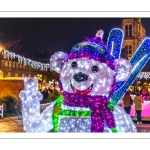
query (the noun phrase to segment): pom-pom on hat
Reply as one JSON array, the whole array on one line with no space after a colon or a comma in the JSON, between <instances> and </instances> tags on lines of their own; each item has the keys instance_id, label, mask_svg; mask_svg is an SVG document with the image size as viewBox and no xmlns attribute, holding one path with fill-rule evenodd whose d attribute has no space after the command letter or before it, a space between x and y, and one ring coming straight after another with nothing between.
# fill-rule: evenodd
<instances>
[{"instance_id":1,"label":"pom-pom on hat","mask_svg":"<svg viewBox=\"0 0 150 150\"><path fill-rule=\"evenodd\" d=\"M115 68L114 64L112 63L116 60L115 59L111 54L110 56L109 51L103 40L102 41L104 32L103 30L98 30L95 36L95 37L87 39L75 45L71 50L71 52L69 56L69 59L71 59L84 58L82 57L89 59L94 59L94 60L102 62L107 63L108 66L110 66L110 68L114 70Z\"/></svg>"}]
</instances>

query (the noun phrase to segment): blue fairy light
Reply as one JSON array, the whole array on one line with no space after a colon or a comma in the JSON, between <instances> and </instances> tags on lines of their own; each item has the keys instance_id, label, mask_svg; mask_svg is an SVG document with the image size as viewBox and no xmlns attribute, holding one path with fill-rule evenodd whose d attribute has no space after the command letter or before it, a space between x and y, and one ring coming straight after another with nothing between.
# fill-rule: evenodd
<instances>
[{"instance_id":1,"label":"blue fairy light","mask_svg":"<svg viewBox=\"0 0 150 150\"><path fill-rule=\"evenodd\" d=\"M112 99L112 101L116 104L117 104L126 92L129 87L133 84L139 72L141 72L141 71L144 67L150 58L150 38L145 38L138 48L135 53L130 60L130 62L132 66L132 70L131 74L128 79L127 81L120 83L116 89L118 89L118 90L114 92Z\"/></svg>"},{"instance_id":2,"label":"blue fairy light","mask_svg":"<svg viewBox=\"0 0 150 150\"><path fill-rule=\"evenodd\" d=\"M111 30L108 37L107 45L109 50L110 50L110 55L111 53L113 57L114 56L116 59L120 58L120 57L122 46L124 35L123 31L122 30L118 28L115 28Z\"/></svg>"}]
</instances>

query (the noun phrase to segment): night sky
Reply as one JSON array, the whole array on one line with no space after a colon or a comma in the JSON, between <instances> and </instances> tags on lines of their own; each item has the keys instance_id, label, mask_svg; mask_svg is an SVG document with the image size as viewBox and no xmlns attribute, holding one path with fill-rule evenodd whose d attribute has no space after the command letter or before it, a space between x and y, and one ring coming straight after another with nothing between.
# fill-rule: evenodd
<instances>
[{"instance_id":1,"label":"night sky","mask_svg":"<svg viewBox=\"0 0 150 150\"><path fill-rule=\"evenodd\" d=\"M15 52L16 53L22 55L20 54L25 54L25 57L33 58L31 57L36 53L42 52L41 51L41 50L54 52L61 51L70 52L71 48L77 43L82 41L84 37L92 37L95 35L96 31L100 29L104 30L104 39L105 43L106 43L109 31L113 28L118 27L116 28L121 28L121 23L123 18L0 18L0 33L3 33L3 36L0 37L0 44L5 41L9 40L10 38L14 39L21 38L20 44L22 47L21 49ZM142 21L143 25L146 29L147 36L150 36L150 19L148 18L142 18ZM11 48L7 50L11 51Z\"/></svg>"}]
</instances>

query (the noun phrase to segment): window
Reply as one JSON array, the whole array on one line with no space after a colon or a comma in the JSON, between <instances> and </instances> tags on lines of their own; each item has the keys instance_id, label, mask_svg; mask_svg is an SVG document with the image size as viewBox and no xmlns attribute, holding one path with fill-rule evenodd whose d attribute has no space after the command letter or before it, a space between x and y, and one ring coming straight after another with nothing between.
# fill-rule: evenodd
<instances>
[{"instance_id":1,"label":"window","mask_svg":"<svg viewBox=\"0 0 150 150\"><path fill-rule=\"evenodd\" d=\"M15 73L15 77L18 77L18 73Z\"/></svg>"},{"instance_id":2,"label":"window","mask_svg":"<svg viewBox=\"0 0 150 150\"><path fill-rule=\"evenodd\" d=\"M6 66L5 65L5 61L3 59L2 61L2 67Z\"/></svg>"},{"instance_id":3,"label":"window","mask_svg":"<svg viewBox=\"0 0 150 150\"><path fill-rule=\"evenodd\" d=\"M5 67L8 67L8 63L9 62L5 61Z\"/></svg>"},{"instance_id":4,"label":"window","mask_svg":"<svg viewBox=\"0 0 150 150\"><path fill-rule=\"evenodd\" d=\"M22 77L25 77L25 74L22 74Z\"/></svg>"},{"instance_id":5,"label":"window","mask_svg":"<svg viewBox=\"0 0 150 150\"><path fill-rule=\"evenodd\" d=\"M12 62L8 62L9 66L10 69L12 66Z\"/></svg>"},{"instance_id":6,"label":"window","mask_svg":"<svg viewBox=\"0 0 150 150\"><path fill-rule=\"evenodd\" d=\"M125 36L128 37L132 37L132 24L129 24L125 25Z\"/></svg>"},{"instance_id":7,"label":"window","mask_svg":"<svg viewBox=\"0 0 150 150\"><path fill-rule=\"evenodd\" d=\"M16 68L18 68L18 61L16 64Z\"/></svg>"},{"instance_id":8,"label":"window","mask_svg":"<svg viewBox=\"0 0 150 150\"><path fill-rule=\"evenodd\" d=\"M7 77L11 77L11 73L9 72L7 75Z\"/></svg>"},{"instance_id":9,"label":"window","mask_svg":"<svg viewBox=\"0 0 150 150\"><path fill-rule=\"evenodd\" d=\"M29 71L29 66L25 66L27 71L28 69Z\"/></svg>"},{"instance_id":10,"label":"window","mask_svg":"<svg viewBox=\"0 0 150 150\"><path fill-rule=\"evenodd\" d=\"M126 25L125 28L125 36L128 37L128 25Z\"/></svg>"},{"instance_id":11,"label":"window","mask_svg":"<svg viewBox=\"0 0 150 150\"><path fill-rule=\"evenodd\" d=\"M132 56L132 46L130 45L128 49L128 54L131 54Z\"/></svg>"},{"instance_id":12,"label":"window","mask_svg":"<svg viewBox=\"0 0 150 150\"><path fill-rule=\"evenodd\" d=\"M25 65L23 63L23 69L25 69Z\"/></svg>"},{"instance_id":13,"label":"window","mask_svg":"<svg viewBox=\"0 0 150 150\"><path fill-rule=\"evenodd\" d=\"M132 45L130 44L131 45L126 45L125 48L126 53L130 55L132 55Z\"/></svg>"},{"instance_id":14,"label":"window","mask_svg":"<svg viewBox=\"0 0 150 150\"><path fill-rule=\"evenodd\" d=\"M129 28L129 37L132 37L132 25L130 23Z\"/></svg>"},{"instance_id":15,"label":"window","mask_svg":"<svg viewBox=\"0 0 150 150\"><path fill-rule=\"evenodd\" d=\"M15 62L13 62L13 66L11 67L15 68Z\"/></svg>"},{"instance_id":16,"label":"window","mask_svg":"<svg viewBox=\"0 0 150 150\"><path fill-rule=\"evenodd\" d=\"M19 68L22 69L22 64L19 64Z\"/></svg>"}]
</instances>

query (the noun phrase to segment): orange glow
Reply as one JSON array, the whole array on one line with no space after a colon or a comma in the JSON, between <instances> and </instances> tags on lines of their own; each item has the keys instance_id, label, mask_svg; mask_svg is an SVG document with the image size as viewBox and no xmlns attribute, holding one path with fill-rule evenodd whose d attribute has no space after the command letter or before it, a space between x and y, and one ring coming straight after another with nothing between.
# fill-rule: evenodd
<instances>
[{"instance_id":1,"label":"orange glow","mask_svg":"<svg viewBox=\"0 0 150 150\"><path fill-rule=\"evenodd\" d=\"M0 54L2 52L4 48L1 46L0 47Z\"/></svg>"}]
</instances>

